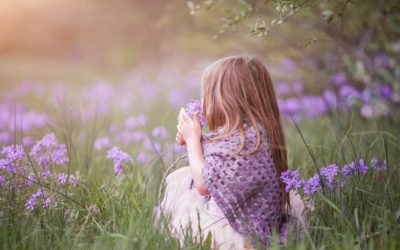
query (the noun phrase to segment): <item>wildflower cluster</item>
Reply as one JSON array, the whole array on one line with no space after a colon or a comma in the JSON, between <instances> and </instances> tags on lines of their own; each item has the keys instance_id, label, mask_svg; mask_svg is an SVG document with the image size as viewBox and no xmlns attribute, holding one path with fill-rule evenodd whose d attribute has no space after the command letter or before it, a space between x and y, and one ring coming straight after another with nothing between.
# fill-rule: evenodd
<instances>
[{"instance_id":1,"label":"wildflower cluster","mask_svg":"<svg viewBox=\"0 0 400 250\"><path fill-rule=\"evenodd\" d=\"M343 177L346 180L351 178L355 176L364 176L368 171L368 167L365 163L363 159L360 159L344 165L341 170L336 164L332 164L320 168L318 173L314 175L308 179L300 179L300 173L296 170L288 170L282 173L280 178L285 185L285 191L288 192L291 190L303 190L304 194L310 195L318 191L322 191L322 181L331 192L338 184L343 185L343 182L339 181L339 178ZM371 168L377 171L382 171L387 169L386 161L383 161L373 157L370 164Z\"/></svg>"},{"instance_id":2,"label":"wildflower cluster","mask_svg":"<svg viewBox=\"0 0 400 250\"><path fill-rule=\"evenodd\" d=\"M36 207L47 207L52 203L51 194L45 191L47 186L55 185L60 186L68 185L75 186L84 180L77 174L67 174L60 170L69 160L66 146L57 142L54 132L46 135L40 140L34 143L29 152L25 144L4 146L0 151L0 186L5 187L9 190L13 190L19 193L20 197L28 193L28 197L24 208L32 210ZM40 190L38 190L32 193L32 187L36 187L41 186Z\"/></svg>"}]
</instances>

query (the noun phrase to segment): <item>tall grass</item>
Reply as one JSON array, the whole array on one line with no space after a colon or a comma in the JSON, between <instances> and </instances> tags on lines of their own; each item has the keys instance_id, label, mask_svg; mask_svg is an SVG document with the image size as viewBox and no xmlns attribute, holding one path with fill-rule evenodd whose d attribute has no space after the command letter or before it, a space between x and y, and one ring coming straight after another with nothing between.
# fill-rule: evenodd
<instances>
[{"instance_id":1,"label":"tall grass","mask_svg":"<svg viewBox=\"0 0 400 250\"><path fill-rule=\"evenodd\" d=\"M128 170L123 176L115 176L112 170L112 163L106 159L106 151L93 151L94 140L102 131L114 121L111 117L96 117L88 121L74 122L72 110L52 110L53 117L57 118L50 127L67 146L70 159L67 169L68 173L79 170L86 181L75 187L58 188L35 183L36 186L54 193L59 205L51 209L41 208L30 211L24 209L25 197L21 189L10 192L4 187L0 187L0 249L179 249L179 242L167 231L162 231L154 225L153 210L158 202L163 178L176 157L169 162L163 162L162 153L157 154L145 165L135 163L130 165ZM336 119L325 117L303 122L296 128L288 123L286 130L290 169L299 169L304 176L310 176L317 171L319 167L336 162L339 166L362 157L368 164L374 156L387 160L388 168L385 172L377 172L370 169L366 175L353 178L335 192L322 191L311 196L315 204L315 209L309 213L309 232L299 241L288 240L286 249L396 249L400 247L400 148L397 125L385 120L367 122L361 118L351 116L341 120L341 124L335 123ZM209 249L209 241L201 243L191 238L191 230L188 229L183 249ZM175 113L171 113L171 119L166 119L166 126L174 127ZM271 248L280 249L279 245L275 241ZM134 152L137 148L130 148L127 152Z\"/></svg>"}]
</instances>

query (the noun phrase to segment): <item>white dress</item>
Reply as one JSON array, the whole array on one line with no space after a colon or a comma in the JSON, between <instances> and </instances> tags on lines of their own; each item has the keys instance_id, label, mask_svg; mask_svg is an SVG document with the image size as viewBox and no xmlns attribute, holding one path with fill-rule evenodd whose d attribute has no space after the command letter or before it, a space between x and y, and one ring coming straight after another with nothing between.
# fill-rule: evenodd
<instances>
[{"instance_id":1,"label":"white dress","mask_svg":"<svg viewBox=\"0 0 400 250\"><path fill-rule=\"evenodd\" d=\"M204 242L209 232L211 232L212 240L212 249L228 250L238 250L249 249L253 250L248 239L245 238L233 229L224 215L212 197L208 200L199 194L196 188L190 188L192 180L192 176L190 166L177 169L166 177L166 188L164 196L159 206L155 207L155 213L156 223L160 220L161 208L165 216L170 216L170 222L168 225L170 231L179 241L183 247L184 233L185 229L191 225L193 235L199 243L200 236ZM304 209L304 204L298 195L290 192L290 197L295 216L301 219L301 222L304 223L304 219L301 214ZM199 225L201 232L199 234Z\"/></svg>"}]
</instances>

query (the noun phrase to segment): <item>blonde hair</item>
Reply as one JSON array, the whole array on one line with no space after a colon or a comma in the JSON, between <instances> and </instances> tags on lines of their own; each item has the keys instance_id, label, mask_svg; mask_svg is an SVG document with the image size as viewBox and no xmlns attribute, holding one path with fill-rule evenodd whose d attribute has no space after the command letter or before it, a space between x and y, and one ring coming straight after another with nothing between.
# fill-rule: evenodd
<instances>
[{"instance_id":1,"label":"blonde hair","mask_svg":"<svg viewBox=\"0 0 400 250\"><path fill-rule=\"evenodd\" d=\"M260 130L257 124L261 124L267 130L274 162L279 178L282 172L288 170L287 161L287 154L284 134L282 126L274 87L268 71L264 64L258 58L247 56L230 56L218 60L207 67L202 76L202 88L203 112L211 132L222 126L226 127L219 136L212 138L215 140L228 136L238 129L241 134L242 142L240 147L238 153L242 152L245 143L244 138L245 130L244 125L247 120L254 128L256 133L256 144L249 154L253 153L258 149L261 140ZM280 179L279 179L283 197L282 201L284 209L288 209L290 205L289 198L289 194L285 192L284 185Z\"/></svg>"}]
</instances>

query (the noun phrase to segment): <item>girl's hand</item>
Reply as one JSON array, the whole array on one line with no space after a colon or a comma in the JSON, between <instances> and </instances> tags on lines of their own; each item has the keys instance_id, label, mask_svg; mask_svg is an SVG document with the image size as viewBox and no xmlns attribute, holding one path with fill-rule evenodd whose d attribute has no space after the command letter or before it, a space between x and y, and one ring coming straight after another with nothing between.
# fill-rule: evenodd
<instances>
[{"instance_id":1,"label":"girl's hand","mask_svg":"<svg viewBox=\"0 0 400 250\"><path fill-rule=\"evenodd\" d=\"M183 108L182 108L179 115L177 128L179 136L176 137L177 141L183 142L187 144L192 142L196 142L196 141L200 142L201 134L201 126L200 121L199 114L197 111L194 115L193 119L189 117Z\"/></svg>"},{"instance_id":2,"label":"girl's hand","mask_svg":"<svg viewBox=\"0 0 400 250\"><path fill-rule=\"evenodd\" d=\"M177 144L178 142L178 144L183 146L185 143L185 141L182 136L178 131L176 134L176 139L175 137Z\"/></svg>"}]
</instances>

